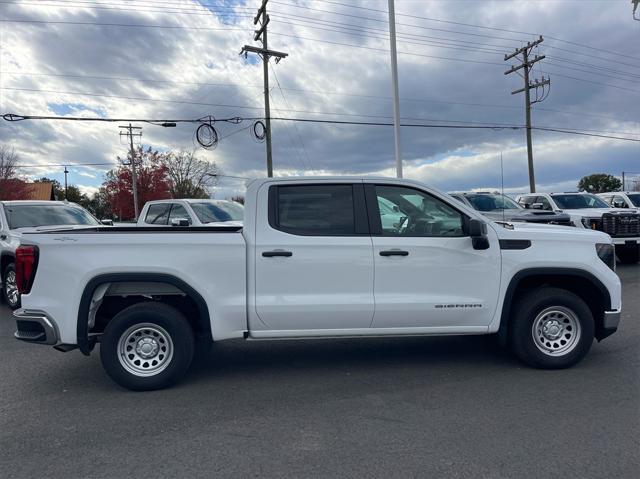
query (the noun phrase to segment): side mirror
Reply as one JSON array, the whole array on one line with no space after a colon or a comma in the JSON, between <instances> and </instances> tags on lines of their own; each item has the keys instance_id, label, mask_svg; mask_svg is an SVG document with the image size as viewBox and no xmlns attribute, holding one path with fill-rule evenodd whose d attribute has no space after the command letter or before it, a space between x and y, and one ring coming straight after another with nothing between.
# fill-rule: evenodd
<instances>
[{"instance_id":1,"label":"side mirror","mask_svg":"<svg viewBox=\"0 0 640 479\"><path fill-rule=\"evenodd\" d=\"M626 208L627 206L625 202L623 201L614 201L613 203L613 207L616 208Z\"/></svg>"},{"instance_id":2,"label":"side mirror","mask_svg":"<svg viewBox=\"0 0 640 479\"><path fill-rule=\"evenodd\" d=\"M471 237L472 241L472 245L474 249L479 250L484 250L488 249L490 245L487 236L487 228L486 223L480 220L476 219L469 219L467 224L466 233Z\"/></svg>"},{"instance_id":3,"label":"side mirror","mask_svg":"<svg viewBox=\"0 0 640 479\"><path fill-rule=\"evenodd\" d=\"M397 205L393 205L392 210L397 213L398 212L400 212L400 210L398 206Z\"/></svg>"},{"instance_id":4,"label":"side mirror","mask_svg":"<svg viewBox=\"0 0 640 479\"><path fill-rule=\"evenodd\" d=\"M113 226L113 220L111 219L103 219L100 221L102 225L111 226Z\"/></svg>"},{"instance_id":5,"label":"side mirror","mask_svg":"<svg viewBox=\"0 0 640 479\"><path fill-rule=\"evenodd\" d=\"M532 204L531 205L531 209L542 210L544 209L544 207L543 203L534 203Z\"/></svg>"},{"instance_id":6,"label":"side mirror","mask_svg":"<svg viewBox=\"0 0 640 479\"><path fill-rule=\"evenodd\" d=\"M181 218L171 219L171 226L176 227L184 227L189 226L189 222L187 219Z\"/></svg>"}]
</instances>

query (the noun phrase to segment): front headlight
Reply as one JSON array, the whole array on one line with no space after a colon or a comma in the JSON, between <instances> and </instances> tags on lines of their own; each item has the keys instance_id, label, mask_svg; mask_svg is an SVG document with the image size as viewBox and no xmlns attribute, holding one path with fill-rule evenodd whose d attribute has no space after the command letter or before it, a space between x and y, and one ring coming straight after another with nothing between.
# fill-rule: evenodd
<instances>
[{"instance_id":1,"label":"front headlight","mask_svg":"<svg viewBox=\"0 0 640 479\"><path fill-rule=\"evenodd\" d=\"M597 254L600 259L612 270L615 272L616 268L615 249L613 244L605 243L607 244L599 243L595 245Z\"/></svg>"}]
</instances>

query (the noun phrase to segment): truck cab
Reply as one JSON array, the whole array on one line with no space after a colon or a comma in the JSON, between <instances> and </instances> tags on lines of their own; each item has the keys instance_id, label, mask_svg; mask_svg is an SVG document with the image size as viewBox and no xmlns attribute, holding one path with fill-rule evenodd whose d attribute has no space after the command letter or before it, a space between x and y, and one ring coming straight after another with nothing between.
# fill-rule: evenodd
<instances>
[{"instance_id":1,"label":"truck cab","mask_svg":"<svg viewBox=\"0 0 640 479\"><path fill-rule=\"evenodd\" d=\"M598 196L604 200L610 207L621 209L634 209L640 212L640 191L630 192L619 192L598 193Z\"/></svg>"},{"instance_id":2,"label":"truck cab","mask_svg":"<svg viewBox=\"0 0 640 479\"><path fill-rule=\"evenodd\" d=\"M169 200L156 200L147 202L139 215L138 226L148 226L152 227L172 225L177 226L185 225L194 226L216 225L233 226L242 226L244 208L242 204L233 201L205 199L171 199Z\"/></svg>"},{"instance_id":3,"label":"truck cab","mask_svg":"<svg viewBox=\"0 0 640 479\"><path fill-rule=\"evenodd\" d=\"M528 209L548 211L564 212L570 215L575 226L605 232L611 237L615 245L618 258L623 263L637 263L640 259L640 214L637 210L628 208L613 208L599 196L593 194L581 192L568 192L564 193L537 193L520 195L517 199L518 203Z\"/></svg>"}]
</instances>

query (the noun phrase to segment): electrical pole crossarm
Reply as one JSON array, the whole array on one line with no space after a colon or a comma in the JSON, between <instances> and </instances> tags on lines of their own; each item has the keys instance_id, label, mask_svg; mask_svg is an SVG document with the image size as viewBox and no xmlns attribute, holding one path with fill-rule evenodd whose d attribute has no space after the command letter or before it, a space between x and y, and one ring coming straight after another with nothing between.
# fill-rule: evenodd
<instances>
[{"instance_id":1,"label":"electrical pole crossarm","mask_svg":"<svg viewBox=\"0 0 640 479\"><path fill-rule=\"evenodd\" d=\"M516 56L525 52L538 45L544 41L542 36L540 36L538 40L536 40L533 42L528 42L525 46L515 50L513 53L505 55L504 60L506 61Z\"/></svg>"},{"instance_id":2,"label":"electrical pole crossarm","mask_svg":"<svg viewBox=\"0 0 640 479\"><path fill-rule=\"evenodd\" d=\"M523 68L532 66L533 65L539 61L540 61L547 57L544 55L538 56L536 55L533 59L519 65L513 67L504 73L504 75L507 75L517 71Z\"/></svg>"},{"instance_id":3,"label":"electrical pole crossarm","mask_svg":"<svg viewBox=\"0 0 640 479\"><path fill-rule=\"evenodd\" d=\"M256 47L249 45L244 45L241 50L240 55L245 54L248 52L255 53L262 55L266 55L269 57L285 58L289 55L286 53L273 50L269 50L264 48Z\"/></svg>"}]
</instances>

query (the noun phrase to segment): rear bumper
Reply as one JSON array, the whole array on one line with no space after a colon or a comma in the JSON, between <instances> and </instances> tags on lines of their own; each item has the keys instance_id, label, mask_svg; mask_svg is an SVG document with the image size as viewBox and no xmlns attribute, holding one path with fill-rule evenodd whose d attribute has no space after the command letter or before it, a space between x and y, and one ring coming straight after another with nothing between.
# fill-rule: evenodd
<instances>
[{"instance_id":1,"label":"rear bumper","mask_svg":"<svg viewBox=\"0 0 640 479\"><path fill-rule=\"evenodd\" d=\"M57 326L54 320L43 311L35 310L19 309L13 312L16 322L17 329L13 336L19 340L32 343L51 345L55 345L59 343L59 334Z\"/></svg>"}]
</instances>

